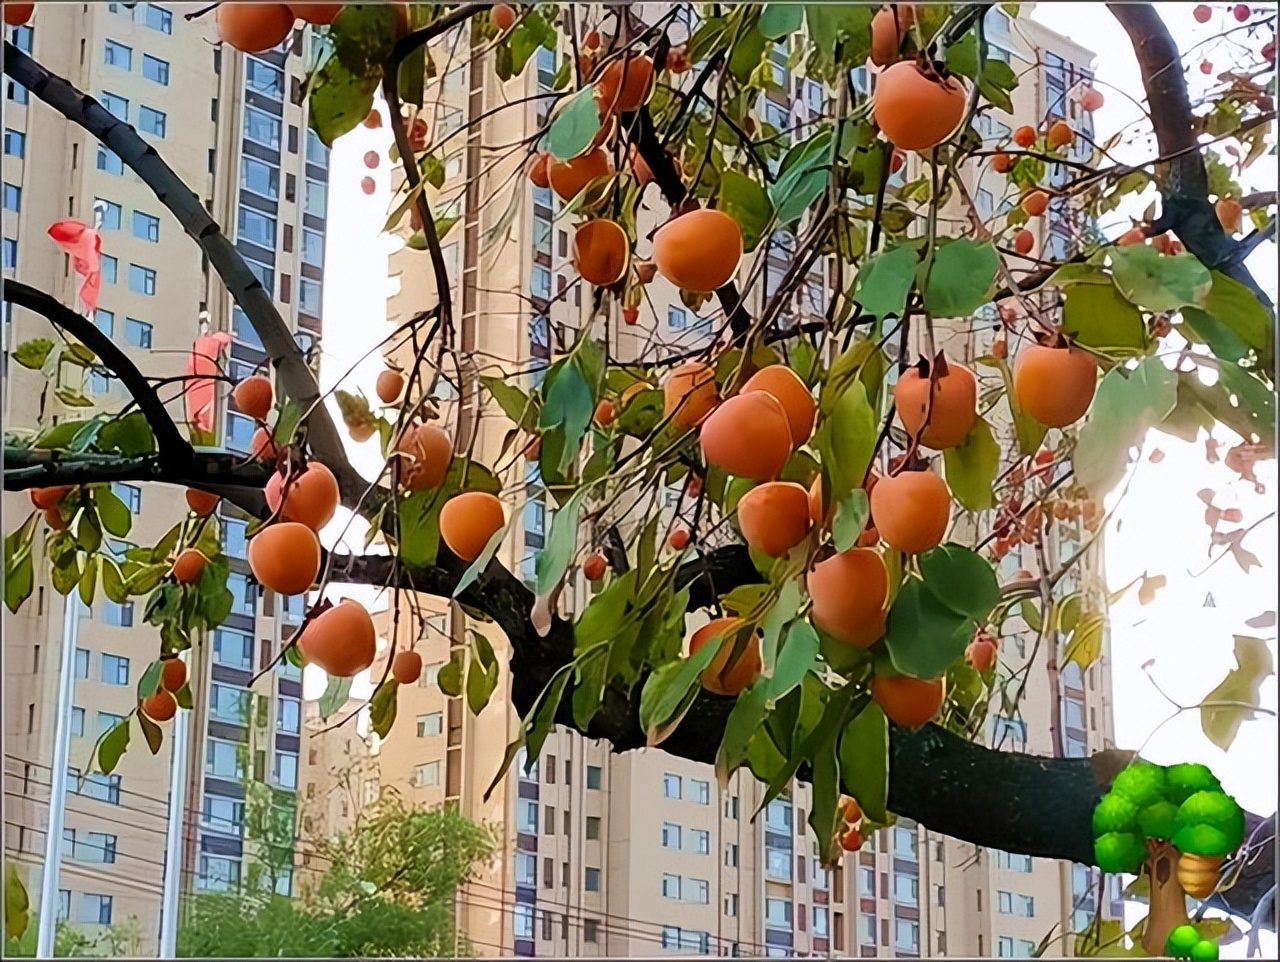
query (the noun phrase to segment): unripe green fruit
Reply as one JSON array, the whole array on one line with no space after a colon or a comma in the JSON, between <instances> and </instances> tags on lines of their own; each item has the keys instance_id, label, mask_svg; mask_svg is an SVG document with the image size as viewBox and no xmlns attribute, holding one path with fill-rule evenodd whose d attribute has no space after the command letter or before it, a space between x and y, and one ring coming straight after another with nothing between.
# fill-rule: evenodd
<instances>
[{"instance_id":1,"label":"unripe green fruit","mask_svg":"<svg viewBox=\"0 0 1280 962\"><path fill-rule=\"evenodd\" d=\"M1217 943L1206 940L1202 940L1195 945L1191 950L1190 955L1191 962L1216 962L1219 958L1219 948Z\"/></svg>"},{"instance_id":2,"label":"unripe green fruit","mask_svg":"<svg viewBox=\"0 0 1280 962\"><path fill-rule=\"evenodd\" d=\"M1168 937L1166 944L1166 952L1171 956L1178 959L1189 959L1192 950L1201 940L1201 936L1195 927L1189 924L1184 924L1174 929Z\"/></svg>"}]
</instances>

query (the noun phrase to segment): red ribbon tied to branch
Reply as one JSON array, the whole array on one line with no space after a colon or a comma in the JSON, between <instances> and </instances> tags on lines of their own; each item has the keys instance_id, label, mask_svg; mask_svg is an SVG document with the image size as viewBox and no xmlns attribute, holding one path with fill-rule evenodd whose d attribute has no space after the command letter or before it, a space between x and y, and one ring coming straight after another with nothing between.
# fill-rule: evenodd
<instances>
[{"instance_id":1,"label":"red ribbon tied to branch","mask_svg":"<svg viewBox=\"0 0 1280 962\"><path fill-rule=\"evenodd\" d=\"M100 257L102 242L100 233L83 222L72 218L64 218L54 222L48 229L48 234L62 251L70 257L73 269L82 279L78 297L85 311L91 313L96 311L101 282Z\"/></svg>"},{"instance_id":2,"label":"red ribbon tied to branch","mask_svg":"<svg viewBox=\"0 0 1280 962\"><path fill-rule=\"evenodd\" d=\"M214 433L215 397L215 382L212 378L221 374L218 358L231 344L231 336L224 331L197 336L187 361L186 372L188 379L184 397L188 422L201 431L210 434Z\"/></svg>"}]
</instances>

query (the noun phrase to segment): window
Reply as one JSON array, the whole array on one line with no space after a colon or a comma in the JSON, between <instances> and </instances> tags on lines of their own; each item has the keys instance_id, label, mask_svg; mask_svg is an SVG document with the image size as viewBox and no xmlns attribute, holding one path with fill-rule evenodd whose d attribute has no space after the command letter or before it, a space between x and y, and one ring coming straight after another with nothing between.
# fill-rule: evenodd
<instances>
[{"instance_id":1,"label":"window","mask_svg":"<svg viewBox=\"0 0 1280 962\"><path fill-rule=\"evenodd\" d=\"M10 270L16 268L17 252L17 239L3 238L3 268Z\"/></svg>"},{"instance_id":2,"label":"window","mask_svg":"<svg viewBox=\"0 0 1280 962\"><path fill-rule=\"evenodd\" d=\"M326 216L327 206L327 184L307 178L305 186L304 212L322 218Z\"/></svg>"},{"instance_id":3,"label":"window","mask_svg":"<svg viewBox=\"0 0 1280 962\"><path fill-rule=\"evenodd\" d=\"M1002 850L994 850L997 867L1017 872L1028 873L1032 870L1032 858L1026 855L1009 853Z\"/></svg>"},{"instance_id":4,"label":"window","mask_svg":"<svg viewBox=\"0 0 1280 962\"><path fill-rule=\"evenodd\" d=\"M197 889L215 892L227 892L240 888L240 860L201 854L199 861L199 870L196 882Z\"/></svg>"},{"instance_id":5,"label":"window","mask_svg":"<svg viewBox=\"0 0 1280 962\"><path fill-rule=\"evenodd\" d=\"M131 291L146 296L154 296L156 291L156 274L155 270L136 264L129 264L128 285Z\"/></svg>"},{"instance_id":6,"label":"window","mask_svg":"<svg viewBox=\"0 0 1280 962\"><path fill-rule=\"evenodd\" d=\"M685 878L682 886L684 899L697 904L709 904L709 882L705 880L692 878Z\"/></svg>"},{"instance_id":7,"label":"window","mask_svg":"<svg viewBox=\"0 0 1280 962\"><path fill-rule=\"evenodd\" d=\"M324 234L304 227L302 231L301 254L303 263L318 267L323 267L324 259Z\"/></svg>"},{"instance_id":8,"label":"window","mask_svg":"<svg viewBox=\"0 0 1280 962\"><path fill-rule=\"evenodd\" d=\"M69 768L68 773L73 793L118 805L120 793L120 775L105 776L100 773L88 773L81 780L79 770L74 768Z\"/></svg>"},{"instance_id":9,"label":"window","mask_svg":"<svg viewBox=\"0 0 1280 962\"><path fill-rule=\"evenodd\" d=\"M294 754L276 751L274 755L273 764L273 779L282 788L293 790L297 788L298 756Z\"/></svg>"},{"instance_id":10,"label":"window","mask_svg":"<svg viewBox=\"0 0 1280 962\"><path fill-rule=\"evenodd\" d=\"M915 830L898 825L894 827L894 854L900 857L915 860L917 856L917 838Z\"/></svg>"},{"instance_id":11,"label":"window","mask_svg":"<svg viewBox=\"0 0 1280 962\"><path fill-rule=\"evenodd\" d=\"M680 884L681 880L679 875L664 874L662 877L662 894L664 898L675 899L680 899Z\"/></svg>"},{"instance_id":12,"label":"window","mask_svg":"<svg viewBox=\"0 0 1280 962\"><path fill-rule=\"evenodd\" d=\"M248 140L278 151L280 145L281 120L259 109L245 105L244 136Z\"/></svg>"},{"instance_id":13,"label":"window","mask_svg":"<svg viewBox=\"0 0 1280 962\"><path fill-rule=\"evenodd\" d=\"M513 934L515 938L530 939L534 938L534 919L535 909L533 905L519 903L514 906L513 915Z\"/></svg>"},{"instance_id":14,"label":"window","mask_svg":"<svg viewBox=\"0 0 1280 962\"><path fill-rule=\"evenodd\" d=\"M789 801L781 799L775 799L766 807L766 823L767 827L779 832L789 833L792 828L793 820L792 807Z\"/></svg>"},{"instance_id":15,"label":"window","mask_svg":"<svg viewBox=\"0 0 1280 962\"><path fill-rule=\"evenodd\" d=\"M286 696L279 696L277 706L277 731L292 734L300 734L300 717L301 711L299 699Z\"/></svg>"},{"instance_id":16,"label":"window","mask_svg":"<svg viewBox=\"0 0 1280 962\"><path fill-rule=\"evenodd\" d=\"M664 797L671 799L680 799L681 795L681 780L680 776L668 773L664 775L663 784Z\"/></svg>"},{"instance_id":17,"label":"window","mask_svg":"<svg viewBox=\"0 0 1280 962\"><path fill-rule=\"evenodd\" d=\"M859 914L859 940L862 945L875 945L876 941L876 920L874 915Z\"/></svg>"},{"instance_id":18,"label":"window","mask_svg":"<svg viewBox=\"0 0 1280 962\"><path fill-rule=\"evenodd\" d=\"M7 98L23 106L29 102L29 93L26 88L13 82L7 83ZM19 34L16 30L14 36L18 38Z\"/></svg>"},{"instance_id":19,"label":"window","mask_svg":"<svg viewBox=\"0 0 1280 962\"><path fill-rule=\"evenodd\" d=\"M893 884L894 899L900 904L914 906L918 904L918 877L902 874L895 874Z\"/></svg>"},{"instance_id":20,"label":"window","mask_svg":"<svg viewBox=\"0 0 1280 962\"><path fill-rule=\"evenodd\" d=\"M306 139L306 162L322 167L328 167L329 150L318 137L314 130L308 128Z\"/></svg>"},{"instance_id":21,"label":"window","mask_svg":"<svg viewBox=\"0 0 1280 962\"><path fill-rule=\"evenodd\" d=\"M230 557L245 559L247 555L247 522L231 518L223 518L223 550Z\"/></svg>"},{"instance_id":22,"label":"window","mask_svg":"<svg viewBox=\"0 0 1280 962\"><path fill-rule=\"evenodd\" d=\"M100 265L103 283L114 285L117 281L117 275L118 261L114 256L103 254L101 256Z\"/></svg>"},{"instance_id":23,"label":"window","mask_svg":"<svg viewBox=\"0 0 1280 962\"><path fill-rule=\"evenodd\" d=\"M112 231L121 229L122 223L122 209L119 204L96 197L93 205L95 212L101 212L101 221L99 229L105 231Z\"/></svg>"},{"instance_id":24,"label":"window","mask_svg":"<svg viewBox=\"0 0 1280 962\"><path fill-rule=\"evenodd\" d=\"M110 925L112 920L112 896L85 893L81 895L76 921L82 924Z\"/></svg>"},{"instance_id":25,"label":"window","mask_svg":"<svg viewBox=\"0 0 1280 962\"><path fill-rule=\"evenodd\" d=\"M414 772L414 783L416 787L427 787L439 785L439 771L440 765L438 761L433 761L416 766Z\"/></svg>"},{"instance_id":26,"label":"window","mask_svg":"<svg viewBox=\"0 0 1280 962\"><path fill-rule=\"evenodd\" d=\"M828 907L815 905L813 908L813 922L812 929L814 937L827 937L829 933L828 914Z\"/></svg>"},{"instance_id":27,"label":"window","mask_svg":"<svg viewBox=\"0 0 1280 962\"><path fill-rule=\"evenodd\" d=\"M70 834L71 846L70 857L78 861L108 864L114 864L116 860L117 835L98 832L87 832L82 839L75 839L73 830L67 830L64 835Z\"/></svg>"},{"instance_id":28,"label":"window","mask_svg":"<svg viewBox=\"0 0 1280 962\"><path fill-rule=\"evenodd\" d=\"M153 325L149 323L133 318L126 318L125 331L125 338L127 343L135 347L146 349L150 349L152 345ZM131 265L131 278L137 265ZM151 272L153 282L155 272ZM154 291L154 282L151 289Z\"/></svg>"},{"instance_id":29,"label":"window","mask_svg":"<svg viewBox=\"0 0 1280 962\"><path fill-rule=\"evenodd\" d=\"M543 834L548 835L555 835L555 808L552 806L544 806L544 813Z\"/></svg>"},{"instance_id":30,"label":"window","mask_svg":"<svg viewBox=\"0 0 1280 962\"><path fill-rule=\"evenodd\" d=\"M114 313L110 311L99 308L95 312L94 322L100 331L109 337L113 336L114 328Z\"/></svg>"},{"instance_id":31,"label":"window","mask_svg":"<svg viewBox=\"0 0 1280 962\"><path fill-rule=\"evenodd\" d=\"M213 646L214 663L246 671L252 668L252 635L226 628L217 628L214 633Z\"/></svg>"},{"instance_id":32,"label":"window","mask_svg":"<svg viewBox=\"0 0 1280 962\"><path fill-rule=\"evenodd\" d=\"M586 765L586 788L590 790L600 790L602 783L602 769L600 766Z\"/></svg>"},{"instance_id":33,"label":"window","mask_svg":"<svg viewBox=\"0 0 1280 962\"><path fill-rule=\"evenodd\" d=\"M599 868L587 867L585 870L585 878L584 880L585 890L589 892L600 892L600 879L601 877Z\"/></svg>"},{"instance_id":34,"label":"window","mask_svg":"<svg viewBox=\"0 0 1280 962\"><path fill-rule=\"evenodd\" d=\"M904 950L918 950L918 923L912 920L898 919L895 922L895 947Z\"/></svg>"},{"instance_id":35,"label":"window","mask_svg":"<svg viewBox=\"0 0 1280 962\"><path fill-rule=\"evenodd\" d=\"M992 747L1002 748L1013 751L1018 751L1025 746L1026 738L1026 723L1019 719L1011 719L997 715L992 717Z\"/></svg>"},{"instance_id":36,"label":"window","mask_svg":"<svg viewBox=\"0 0 1280 962\"><path fill-rule=\"evenodd\" d=\"M300 310L317 317L321 315L322 290L320 282L306 278L299 278L299 294L298 305Z\"/></svg>"},{"instance_id":37,"label":"window","mask_svg":"<svg viewBox=\"0 0 1280 962\"><path fill-rule=\"evenodd\" d=\"M253 273L265 291L270 295L274 292L274 271L272 267L246 256L244 259L246 264Z\"/></svg>"},{"instance_id":38,"label":"window","mask_svg":"<svg viewBox=\"0 0 1280 962\"><path fill-rule=\"evenodd\" d=\"M252 438L256 428L253 420L243 415L233 412L228 412L227 419L227 430L226 445L232 450L248 454L252 442ZM246 596L239 610L243 613L253 614L253 601Z\"/></svg>"},{"instance_id":39,"label":"window","mask_svg":"<svg viewBox=\"0 0 1280 962\"><path fill-rule=\"evenodd\" d=\"M109 39L105 42L104 57L104 63L109 66L113 66L130 71L132 62L132 49L124 44Z\"/></svg>"},{"instance_id":40,"label":"window","mask_svg":"<svg viewBox=\"0 0 1280 962\"><path fill-rule=\"evenodd\" d=\"M551 272L543 266L536 264L532 266L530 282L532 295L545 300L551 296Z\"/></svg>"},{"instance_id":41,"label":"window","mask_svg":"<svg viewBox=\"0 0 1280 962\"><path fill-rule=\"evenodd\" d=\"M515 880L517 885L536 886L537 864L536 856L526 852L518 851L515 854Z\"/></svg>"},{"instance_id":42,"label":"window","mask_svg":"<svg viewBox=\"0 0 1280 962\"><path fill-rule=\"evenodd\" d=\"M435 712L417 716L417 738L430 737L440 735L442 731L442 722L443 716L441 712Z\"/></svg>"},{"instance_id":43,"label":"window","mask_svg":"<svg viewBox=\"0 0 1280 962\"><path fill-rule=\"evenodd\" d=\"M674 330L680 330L685 329L687 322L687 313L684 309L672 306L668 306L668 326Z\"/></svg>"},{"instance_id":44,"label":"window","mask_svg":"<svg viewBox=\"0 0 1280 962\"><path fill-rule=\"evenodd\" d=\"M792 920L792 904L789 900L778 898L766 898L766 906L765 919L767 925L791 928Z\"/></svg>"},{"instance_id":45,"label":"window","mask_svg":"<svg viewBox=\"0 0 1280 962\"><path fill-rule=\"evenodd\" d=\"M85 708L72 706L71 727L73 737L84 737L85 713Z\"/></svg>"},{"instance_id":46,"label":"window","mask_svg":"<svg viewBox=\"0 0 1280 962\"><path fill-rule=\"evenodd\" d=\"M698 854L709 854L709 831L695 829L690 831L690 850Z\"/></svg>"},{"instance_id":47,"label":"window","mask_svg":"<svg viewBox=\"0 0 1280 962\"><path fill-rule=\"evenodd\" d=\"M710 784L707 780L689 779L689 788L688 799L700 805L708 805L710 797Z\"/></svg>"},{"instance_id":48,"label":"window","mask_svg":"<svg viewBox=\"0 0 1280 962\"><path fill-rule=\"evenodd\" d=\"M247 90L255 92L276 100L283 100L285 86L283 72L275 66L248 55L245 59L245 82Z\"/></svg>"},{"instance_id":49,"label":"window","mask_svg":"<svg viewBox=\"0 0 1280 962\"><path fill-rule=\"evenodd\" d=\"M681 826L673 823L664 823L662 827L661 836L661 841L662 847L667 848L677 849L681 848L682 830Z\"/></svg>"},{"instance_id":50,"label":"window","mask_svg":"<svg viewBox=\"0 0 1280 962\"><path fill-rule=\"evenodd\" d=\"M111 492L126 505L132 514L139 513L142 493L139 486L114 481L111 485Z\"/></svg>"},{"instance_id":51,"label":"window","mask_svg":"<svg viewBox=\"0 0 1280 962\"><path fill-rule=\"evenodd\" d=\"M161 85L167 86L169 82L169 62L148 54L144 54L142 62L142 71L144 78Z\"/></svg>"},{"instance_id":52,"label":"window","mask_svg":"<svg viewBox=\"0 0 1280 962\"><path fill-rule=\"evenodd\" d=\"M88 650L83 648L75 648L74 662L75 678L83 680L89 678L89 666L90 654Z\"/></svg>"},{"instance_id":53,"label":"window","mask_svg":"<svg viewBox=\"0 0 1280 962\"><path fill-rule=\"evenodd\" d=\"M111 377L94 370L89 373L89 377L87 385L87 393L97 395L109 394Z\"/></svg>"},{"instance_id":54,"label":"window","mask_svg":"<svg viewBox=\"0 0 1280 962\"><path fill-rule=\"evenodd\" d=\"M148 3L145 7L143 22L150 28L168 34L172 34L172 14L167 10L155 4Z\"/></svg>"},{"instance_id":55,"label":"window","mask_svg":"<svg viewBox=\"0 0 1280 962\"><path fill-rule=\"evenodd\" d=\"M728 867L737 867L739 863L739 847L737 843L727 843L725 849L724 864Z\"/></svg>"},{"instance_id":56,"label":"window","mask_svg":"<svg viewBox=\"0 0 1280 962\"><path fill-rule=\"evenodd\" d=\"M209 738L205 764L205 774L231 779L242 779L245 773L243 756L237 744L216 738Z\"/></svg>"},{"instance_id":57,"label":"window","mask_svg":"<svg viewBox=\"0 0 1280 962\"><path fill-rule=\"evenodd\" d=\"M210 687L210 713L215 719L243 725L247 723L252 694L246 689L213 682Z\"/></svg>"},{"instance_id":58,"label":"window","mask_svg":"<svg viewBox=\"0 0 1280 962\"><path fill-rule=\"evenodd\" d=\"M766 872L768 877L782 881L791 881L791 860L789 851L767 846L766 853Z\"/></svg>"},{"instance_id":59,"label":"window","mask_svg":"<svg viewBox=\"0 0 1280 962\"><path fill-rule=\"evenodd\" d=\"M107 684L123 686L129 683L129 659L118 655L104 653L102 657L101 674L101 680Z\"/></svg>"},{"instance_id":60,"label":"window","mask_svg":"<svg viewBox=\"0 0 1280 962\"><path fill-rule=\"evenodd\" d=\"M33 29L29 26L23 25L14 27L11 35L11 39L15 46L29 55L32 51Z\"/></svg>"},{"instance_id":61,"label":"window","mask_svg":"<svg viewBox=\"0 0 1280 962\"><path fill-rule=\"evenodd\" d=\"M265 248L274 249L276 240L276 219L252 209L241 206L238 212L238 238L254 243Z\"/></svg>"},{"instance_id":62,"label":"window","mask_svg":"<svg viewBox=\"0 0 1280 962\"><path fill-rule=\"evenodd\" d=\"M599 840L601 831L601 818L594 816L587 816L585 820L585 832L587 840Z\"/></svg>"},{"instance_id":63,"label":"window","mask_svg":"<svg viewBox=\"0 0 1280 962\"><path fill-rule=\"evenodd\" d=\"M599 921L592 919L583 919L583 938L585 943L598 943L598 937Z\"/></svg>"},{"instance_id":64,"label":"window","mask_svg":"<svg viewBox=\"0 0 1280 962\"><path fill-rule=\"evenodd\" d=\"M159 218L141 211L134 210L132 218L132 231L134 237L154 243L158 241L160 223Z\"/></svg>"},{"instance_id":65,"label":"window","mask_svg":"<svg viewBox=\"0 0 1280 962\"><path fill-rule=\"evenodd\" d=\"M237 832L242 828L244 811L242 802L226 798L206 795L203 802L202 813L203 822L212 827Z\"/></svg>"},{"instance_id":66,"label":"window","mask_svg":"<svg viewBox=\"0 0 1280 962\"><path fill-rule=\"evenodd\" d=\"M21 203L21 188L6 182L3 185L3 205L4 209L16 212L20 211Z\"/></svg>"},{"instance_id":67,"label":"window","mask_svg":"<svg viewBox=\"0 0 1280 962\"><path fill-rule=\"evenodd\" d=\"M119 96L108 92L103 92L100 98L100 102L105 109L122 121L128 122L129 101L125 98Z\"/></svg>"},{"instance_id":68,"label":"window","mask_svg":"<svg viewBox=\"0 0 1280 962\"><path fill-rule=\"evenodd\" d=\"M278 199L279 183L279 169L275 166L256 158L245 155L242 159L241 176L241 187L254 193L272 200Z\"/></svg>"},{"instance_id":69,"label":"window","mask_svg":"<svg viewBox=\"0 0 1280 962\"><path fill-rule=\"evenodd\" d=\"M536 834L537 829L538 807L536 801L525 799L518 799L517 804L516 815L517 831L529 834Z\"/></svg>"},{"instance_id":70,"label":"window","mask_svg":"<svg viewBox=\"0 0 1280 962\"><path fill-rule=\"evenodd\" d=\"M164 112L142 105L139 110L138 129L145 133L151 134L159 138L166 137L167 117Z\"/></svg>"},{"instance_id":71,"label":"window","mask_svg":"<svg viewBox=\"0 0 1280 962\"><path fill-rule=\"evenodd\" d=\"M12 129L6 128L4 132L4 154L21 158L25 156L25 133Z\"/></svg>"}]
</instances>

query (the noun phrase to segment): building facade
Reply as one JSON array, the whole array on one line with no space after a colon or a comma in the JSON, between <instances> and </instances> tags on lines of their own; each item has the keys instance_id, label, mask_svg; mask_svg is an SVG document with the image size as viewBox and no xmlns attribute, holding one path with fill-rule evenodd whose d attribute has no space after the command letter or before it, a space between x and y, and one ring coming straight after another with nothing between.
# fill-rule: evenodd
<instances>
[{"instance_id":1,"label":"building facade","mask_svg":"<svg viewBox=\"0 0 1280 962\"><path fill-rule=\"evenodd\" d=\"M200 4L40 4L29 26L6 29L6 37L130 124L201 199L253 268L303 348L318 358L327 203L327 151L309 131L301 88L313 54L311 33L300 29L278 49L253 57L219 46L210 16L187 20ZM98 226L103 236L103 286L94 320L148 376L179 376L195 338L204 331L227 331L234 337L226 372L237 379L262 365L262 346L178 222L115 154L6 77L4 113L4 272L75 307L79 282L45 232L53 220L70 216ZM291 807L297 784L302 733L299 670L286 664L251 680L270 665L301 617L301 599L278 599L249 587L245 557L246 519L224 508L220 520L225 553L232 559L233 612L190 662L195 708L183 752L187 774L182 891L224 891L240 883L244 850L255 845L246 807ZM95 740L135 706L137 682L158 651L158 635L142 623L142 607L99 599L89 608L78 602L68 797L61 874L61 915L91 938L110 925L137 924L142 952L156 950L169 800L171 738L156 758L135 746L110 776L73 777L88 770ZM40 891L64 624L64 599L39 577L33 596L15 617L5 612L5 853L21 865L33 900ZM40 394L39 375L10 362L7 351L30 338L50 336L46 320L6 306L4 408L9 429L32 429L121 407L128 398L115 380L67 364L57 373L58 384L82 393L93 405L81 410ZM114 489L134 514L128 542L152 545L187 513L181 488L118 483ZM254 427L221 400L215 443L245 453ZM4 494L5 518L15 526L30 510L25 494ZM289 891L292 854L274 884ZM185 418L180 396L168 408L179 422Z\"/></svg>"}]
</instances>

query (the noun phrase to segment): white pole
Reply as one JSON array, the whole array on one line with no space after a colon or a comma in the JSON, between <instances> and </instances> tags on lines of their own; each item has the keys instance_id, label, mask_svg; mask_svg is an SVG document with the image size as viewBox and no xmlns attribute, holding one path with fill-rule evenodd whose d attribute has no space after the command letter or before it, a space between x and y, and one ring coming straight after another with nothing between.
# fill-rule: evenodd
<instances>
[{"instance_id":1,"label":"white pole","mask_svg":"<svg viewBox=\"0 0 1280 962\"><path fill-rule=\"evenodd\" d=\"M183 845L184 841L186 772L188 729L191 711L180 708L175 716L172 734L172 758L168 802L166 842L160 923L159 959L175 959L176 953Z\"/></svg>"},{"instance_id":2,"label":"white pole","mask_svg":"<svg viewBox=\"0 0 1280 962\"><path fill-rule=\"evenodd\" d=\"M71 713L74 696L75 657L80 601L75 589L65 597L63 634L54 740L43 876L38 915L38 932L36 958L53 959L59 902L59 885L70 748Z\"/></svg>"}]
</instances>

